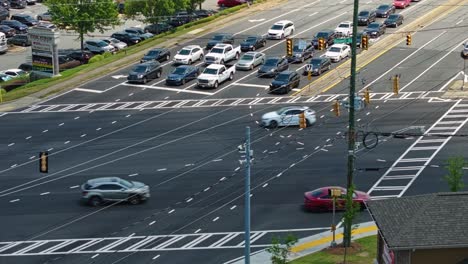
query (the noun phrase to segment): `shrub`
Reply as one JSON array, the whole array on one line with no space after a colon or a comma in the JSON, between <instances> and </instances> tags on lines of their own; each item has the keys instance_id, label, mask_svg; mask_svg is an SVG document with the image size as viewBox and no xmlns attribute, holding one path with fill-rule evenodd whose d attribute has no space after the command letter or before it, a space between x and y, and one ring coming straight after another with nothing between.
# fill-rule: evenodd
<instances>
[{"instance_id":1,"label":"shrub","mask_svg":"<svg viewBox=\"0 0 468 264\"><path fill-rule=\"evenodd\" d=\"M104 59L104 56L102 55L96 55L94 56L90 59L89 59L88 63L90 64L100 61Z\"/></svg>"}]
</instances>

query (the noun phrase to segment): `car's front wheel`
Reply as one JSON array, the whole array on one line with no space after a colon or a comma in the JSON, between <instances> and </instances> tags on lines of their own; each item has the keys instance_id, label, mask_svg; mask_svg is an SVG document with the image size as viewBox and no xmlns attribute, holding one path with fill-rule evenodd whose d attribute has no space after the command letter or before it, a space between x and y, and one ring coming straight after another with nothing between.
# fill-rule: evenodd
<instances>
[{"instance_id":1,"label":"car's front wheel","mask_svg":"<svg viewBox=\"0 0 468 264\"><path fill-rule=\"evenodd\" d=\"M278 125L277 121L274 121L274 120L269 123L269 128L277 128L278 126Z\"/></svg>"}]
</instances>

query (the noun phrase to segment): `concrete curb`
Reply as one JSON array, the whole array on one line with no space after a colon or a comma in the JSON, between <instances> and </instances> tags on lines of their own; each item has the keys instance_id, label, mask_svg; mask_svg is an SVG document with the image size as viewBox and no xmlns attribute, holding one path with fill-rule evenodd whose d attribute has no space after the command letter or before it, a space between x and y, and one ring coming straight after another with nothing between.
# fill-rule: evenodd
<instances>
[{"instance_id":1,"label":"concrete curb","mask_svg":"<svg viewBox=\"0 0 468 264\"><path fill-rule=\"evenodd\" d=\"M26 107L32 104L36 104L49 98L68 91L86 83L93 81L100 78L104 75L106 75L128 66L139 61L142 56L151 48L146 49L131 55L124 59L113 62L107 65L107 67L102 67L86 73L87 75L96 76L90 79L83 78L82 74L79 74L72 78L22 98L0 104L0 112L5 112L14 110L20 108ZM217 30L221 24L223 27L228 26L234 23L239 19L246 17L253 12L270 9L286 1L287 0L267 0L262 2L228 15L215 22L211 22L197 29L195 28L191 31L178 37L169 39L157 45L161 47L171 47L175 45L182 45L192 40L190 39L186 39L188 34L194 38L204 36ZM193 33L189 32L196 31Z\"/></svg>"}]
</instances>

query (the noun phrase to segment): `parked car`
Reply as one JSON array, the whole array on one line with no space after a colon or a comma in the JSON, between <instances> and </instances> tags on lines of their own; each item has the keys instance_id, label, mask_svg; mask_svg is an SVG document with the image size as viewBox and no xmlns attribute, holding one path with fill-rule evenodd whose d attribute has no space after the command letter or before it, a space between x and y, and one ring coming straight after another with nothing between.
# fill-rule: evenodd
<instances>
[{"instance_id":1,"label":"parked car","mask_svg":"<svg viewBox=\"0 0 468 264\"><path fill-rule=\"evenodd\" d=\"M217 13L217 11L213 10L197 9L198 10L194 10L193 13L197 18L204 18L209 17Z\"/></svg>"},{"instance_id":2,"label":"parked car","mask_svg":"<svg viewBox=\"0 0 468 264\"><path fill-rule=\"evenodd\" d=\"M7 70L1 71L1 73L11 76L13 78L17 78L22 77L28 75L28 73L27 72L20 69L9 69Z\"/></svg>"},{"instance_id":3,"label":"parked car","mask_svg":"<svg viewBox=\"0 0 468 264\"><path fill-rule=\"evenodd\" d=\"M35 26L37 27L51 29L56 29L57 27L56 25L50 22L46 21L39 21L37 25Z\"/></svg>"},{"instance_id":4,"label":"parked car","mask_svg":"<svg viewBox=\"0 0 468 264\"><path fill-rule=\"evenodd\" d=\"M29 15L25 14L13 14L10 19L18 21L30 27L37 25L38 21Z\"/></svg>"},{"instance_id":5,"label":"parked car","mask_svg":"<svg viewBox=\"0 0 468 264\"><path fill-rule=\"evenodd\" d=\"M277 93L286 94L294 88L295 88L299 87L300 81L300 75L295 71L284 71L280 73L279 73L272 82L269 87L269 92L272 93Z\"/></svg>"},{"instance_id":6,"label":"parked car","mask_svg":"<svg viewBox=\"0 0 468 264\"><path fill-rule=\"evenodd\" d=\"M157 61L147 61L149 62L140 63L133 67L127 78L128 82L131 83L141 83L146 84L149 80L153 80L159 78L162 74L162 68L161 64Z\"/></svg>"},{"instance_id":7,"label":"parked car","mask_svg":"<svg viewBox=\"0 0 468 264\"><path fill-rule=\"evenodd\" d=\"M79 50L71 52L65 55L67 55L67 56L79 61L80 61L81 64L85 64L89 62L89 59L93 57L94 55L93 53L89 51L84 51Z\"/></svg>"},{"instance_id":8,"label":"parked car","mask_svg":"<svg viewBox=\"0 0 468 264\"><path fill-rule=\"evenodd\" d=\"M249 36L244 39L240 44L241 50L244 51L254 51L259 48L267 46L266 45L266 35L261 35L263 36L257 35L253 35L255 36Z\"/></svg>"},{"instance_id":9,"label":"parked car","mask_svg":"<svg viewBox=\"0 0 468 264\"><path fill-rule=\"evenodd\" d=\"M304 67L303 74L303 75L307 75L309 67L312 75L320 75L324 72L331 69L331 61L329 58L325 57L319 57L315 58L312 58L309 62L308 66Z\"/></svg>"},{"instance_id":10,"label":"parked car","mask_svg":"<svg viewBox=\"0 0 468 264\"><path fill-rule=\"evenodd\" d=\"M200 46L196 45L190 45L185 47L178 51L179 52L175 55L173 60L175 64L191 64L196 61L198 60L203 61L204 56L204 52L202 48Z\"/></svg>"},{"instance_id":11,"label":"parked car","mask_svg":"<svg viewBox=\"0 0 468 264\"><path fill-rule=\"evenodd\" d=\"M275 23L268 31L268 38L273 39L283 39L284 37L293 35L295 30L295 27L293 22L288 20L283 20Z\"/></svg>"},{"instance_id":12,"label":"parked car","mask_svg":"<svg viewBox=\"0 0 468 264\"><path fill-rule=\"evenodd\" d=\"M398 27L398 26L403 24L404 16L400 14L391 14L384 22L384 24L388 27Z\"/></svg>"},{"instance_id":13,"label":"parked car","mask_svg":"<svg viewBox=\"0 0 468 264\"><path fill-rule=\"evenodd\" d=\"M17 34L24 34L28 32L28 26L27 26L20 22L15 20L4 20L0 22L0 25L6 25L12 28L14 28Z\"/></svg>"},{"instance_id":14,"label":"parked car","mask_svg":"<svg viewBox=\"0 0 468 264\"><path fill-rule=\"evenodd\" d=\"M218 0L217 5L222 8L227 7L232 7L246 3L246 0Z\"/></svg>"},{"instance_id":15,"label":"parked car","mask_svg":"<svg viewBox=\"0 0 468 264\"><path fill-rule=\"evenodd\" d=\"M358 13L358 25L363 25L367 26L368 24L376 21L376 11L374 10L363 10Z\"/></svg>"},{"instance_id":16,"label":"parked car","mask_svg":"<svg viewBox=\"0 0 468 264\"><path fill-rule=\"evenodd\" d=\"M52 19L52 13L51 15L50 11L47 11L43 13L37 15L37 20L44 21L51 21Z\"/></svg>"},{"instance_id":17,"label":"parked car","mask_svg":"<svg viewBox=\"0 0 468 264\"><path fill-rule=\"evenodd\" d=\"M352 34L353 27L353 23L350 21L346 21L342 22L335 28L335 32L343 36L351 36Z\"/></svg>"},{"instance_id":18,"label":"parked car","mask_svg":"<svg viewBox=\"0 0 468 264\"><path fill-rule=\"evenodd\" d=\"M257 75L260 77L275 77L278 73L286 70L289 68L289 64L286 58L276 57L267 57L264 64L262 65L258 71Z\"/></svg>"},{"instance_id":19,"label":"parked car","mask_svg":"<svg viewBox=\"0 0 468 264\"><path fill-rule=\"evenodd\" d=\"M36 4L36 0L26 0L27 5L35 5Z\"/></svg>"},{"instance_id":20,"label":"parked car","mask_svg":"<svg viewBox=\"0 0 468 264\"><path fill-rule=\"evenodd\" d=\"M394 4L395 8L399 8L403 9L409 6L410 6L411 2L411 0L393 0L393 6Z\"/></svg>"},{"instance_id":21,"label":"parked car","mask_svg":"<svg viewBox=\"0 0 468 264\"><path fill-rule=\"evenodd\" d=\"M468 42L464 43L462 53L461 51L461 55L465 58L468 58Z\"/></svg>"},{"instance_id":22,"label":"parked car","mask_svg":"<svg viewBox=\"0 0 468 264\"><path fill-rule=\"evenodd\" d=\"M0 7L0 21L8 19L10 16L10 14L9 10L2 7Z\"/></svg>"},{"instance_id":23,"label":"parked car","mask_svg":"<svg viewBox=\"0 0 468 264\"><path fill-rule=\"evenodd\" d=\"M337 186L328 186L304 193L304 209L308 210L321 211L329 211L333 210L333 199L331 195L331 189L340 189L342 195L336 199L335 204L335 209L340 211L346 209L346 195L347 191L345 188ZM359 204L361 209L365 209L365 202L370 201L370 197L367 193L360 191L355 190L353 194L353 202Z\"/></svg>"},{"instance_id":24,"label":"parked car","mask_svg":"<svg viewBox=\"0 0 468 264\"><path fill-rule=\"evenodd\" d=\"M10 27L6 25L0 25L0 32L5 34L6 37L9 38L15 35L16 33L15 29Z\"/></svg>"},{"instance_id":25,"label":"parked car","mask_svg":"<svg viewBox=\"0 0 468 264\"><path fill-rule=\"evenodd\" d=\"M183 85L187 82L191 80L196 79L200 73L200 69L199 68L195 66L186 65L182 65L177 67L167 76L166 80L166 84L169 85Z\"/></svg>"},{"instance_id":26,"label":"parked car","mask_svg":"<svg viewBox=\"0 0 468 264\"><path fill-rule=\"evenodd\" d=\"M328 49L324 56L330 58L330 60L334 62L338 62L345 58L350 57L351 53L351 50L349 46L345 44L334 44Z\"/></svg>"},{"instance_id":27,"label":"parked car","mask_svg":"<svg viewBox=\"0 0 468 264\"><path fill-rule=\"evenodd\" d=\"M197 80L197 84L199 88L212 88L216 89L220 84L228 80L233 80L235 72L235 65L228 68L224 65L220 64L211 64L205 68L203 72L198 76Z\"/></svg>"},{"instance_id":28,"label":"parked car","mask_svg":"<svg viewBox=\"0 0 468 264\"><path fill-rule=\"evenodd\" d=\"M141 63L153 61L157 61L160 62L165 61L169 61L170 59L171 54L169 49L165 48L156 48L148 51L148 53L144 55L144 56L140 61Z\"/></svg>"},{"instance_id":29,"label":"parked car","mask_svg":"<svg viewBox=\"0 0 468 264\"><path fill-rule=\"evenodd\" d=\"M261 65L265 62L266 55L264 53L256 52L248 52L242 55L242 56L236 64L236 69L239 70L253 70L256 66Z\"/></svg>"},{"instance_id":30,"label":"parked car","mask_svg":"<svg viewBox=\"0 0 468 264\"><path fill-rule=\"evenodd\" d=\"M10 4L11 8L19 9L23 9L26 8L27 4L28 3L24 0L10 0Z\"/></svg>"},{"instance_id":31,"label":"parked car","mask_svg":"<svg viewBox=\"0 0 468 264\"><path fill-rule=\"evenodd\" d=\"M368 27L363 31L365 32L372 38L377 38L384 34L385 34L386 29L386 25L383 23L374 22L374 23L369 24Z\"/></svg>"},{"instance_id":32,"label":"parked car","mask_svg":"<svg viewBox=\"0 0 468 264\"><path fill-rule=\"evenodd\" d=\"M8 45L9 44L21 46L25 47L27 46L31 46L31 40L28 34L17 34L7 40Z\"/></svg>"},{"instance_id":33,"label":"parked car","mask_svg":"<svg viewBox=\"0 0 468 264\"><path fill-rule=\"evenodd\" d=\"M147 32L151 33L155 35L163 33L169 31L173 29L173 26L172 26L166 22L158 22L160 23L148 25L144 29L144 31Z\"/></svg>"},{"instance_id":34,"label":"parked car","mask_svg":"<svg viewBox=\"0 0 468 264\"><path fill-rule=\"evenodd\" d=\"M169 20L169 24L174 27L177 27L191 22L195 20L196 16L196 15L189 13L185 11L181 11L174 14L174 16Z\"/></svg>"},{"instance_id":35,"label":"parked car","mask_svg":"<svg viewBox=\"0 0 468 264\"><path fill-rule=\"evenodd\" d=\"M114 46L111 45L104 41L100 40L86 40L84 43L84 49L96 54L102 54L106 52L110 52L111 53L115 52L115 50Z\"/></svg>"},{"instance_id":36,"label":"parked car","mask_svg":"<svg viewBox=\"0 0 468 264\"><path fill-rule=\"evenodd\" d=\"M150 198L150 190L149 186L143 183L134 181L129 181L116 177L109 177L105 178L96 178L88 181L81 186L82 196L82 201L92 206L98 206L106 202L117 202L126 201L133 205L138 204Z\"/></svg>"},{"instance_id":37,"label":"parked car","mask_svg":"<svg viewBox=\"0 0 468 264\"><path fill-rule=\"evenodd\" d=\"M379 17L386 18L390 15L394 13L395 13L395 7L393 5L383 4L385 5L380 5L376 10L376 16Z\"/></svg>"},{"instance_id":38,"label":"parked car","mask_svg":"<svg viewBox=\"0 0 468 264\"><path fill-rule=\"evenodd\" d=\"M32 65L32 63L21 63L18 67L18 69L20 69L26 72L31 72L33 68Z\"/></svg>"},{"instance_id":39,"label":"parked car","mask_svg":"<svg viewBox=\"0 0 468 264\"><path fill-rule=\"evenodd\" d=\"M70 57L66 55L59 55L58 59L59 63L59 70L61 71L74 68L82 64L81 63L81 62Z\"/></svg>"},{"instance_id":40,"label":"parked car","mask_svg":"<svg viewBox=\"0 0 468 264\"><path fill-rule=\"evenodd\" d=\"M299 114L304 113L306 120L306 124L309 126L316 122L316 116L315 111L310 109L306 106L288 106L282 108L277 111L274 111L266 113L262 116L261 125L263 127L275 128L281 126L299 126Z\"/></svg>"},{"instance_id":41,"label":"parked car","mask_svg":"<svg viewBox=\"0 0 468 264\"><path fill-rule=\"evenodd\" d=\"M211 49L209 53L206 54L205 59L205 64L223 64L232 60L235 60L239 59L241 51L240 46L234 47L230 44L217 44L216 46Z\"/></svg>"},{"instance_id":42,"label":"parked car","mask_svg":"<svg viewBox=\"0 0 468 264\"><path fill-rule=\"evenodd\" d=\"M127 44L117 39L113 38L106 38L101 40L103 41L114 47L117 51L127 48L128 46Z\"/></svg>"},{"instance_id":43,"label":"parked car","mask_svg":"<svg viewBox=\"0 0 468 264\"><path fill-rule=\"evenodd\" d=\"M142 41L150 38L154 37L154 34L147 32L140 28L132 27L133 28L128 28L124 30L125 32L139 36Z\"/></svg>"},{"instance_id":44,"label":"parked car","mask_svg":"<svg viewBox=\"0 0 468 264\"><path fill-rule=\"evenodd\" d=\"M133 45L138 44L141 40L142 39L138 36L127 32L116 32L111 35L111 37L119 40L125 43L130 46Z\"/></svg>"},{"instance_id":45,"label":"parked car","mask_svg":"<svg viewBox=\"0 0 468 264\"><path fill-rule=\"evenodd\" d=\"M305 60L314 56L315 50L313 45L312 42L303 40L299 40L294 43L292 56L287 57L289 63L290 62L299 62L303 63Z\"/></svg>"},{"instance_id":46,"label":"parked car","mask_svg":"<svg viewBox=\"0 0 468 264\"><path fill-rule=\"evenodd\" d=\"M11 80L13 79L12 76L5 74L0 72L0 86L2 82L6 82Z\"/></svg>"},{"instance_id":47,"label":"parked car","mask_svg":"<svg viewBox=\"0 0 468 264\"><path fill-rule=\"evenodd\" d=\"M325 41L325 48L328 48L328 46L333 45L336 37L336 33L332 30L326 29L328 30L322 30L317 33L314 37L312 41L313 44L315 48L318 48L318 42L319 38L323 38Z\"/></svg>"},{"instance_id":48,"label":"parked car","mask_svg":"<svg viewBox=\"0 0 468 264\"><path fill-rule=\"evenodd\" d=\"M234 38L232 34L226 33L218 33L220 34L215 34L208 42L206 46L206 49L210 50L211 49L218 44L233 44L234 42Z\"/></svg>"},{"instance_id":49,"label":"parked car","mask_svg":"<svg viewBox=\"0 0 468 264\"><path fill-rule=\"evenodd\" d=\"M10 10L11 7L10 4L9 0L0 0L0 8L3 8L7 10L7 11Z\"/></svg>"}]
</instances>

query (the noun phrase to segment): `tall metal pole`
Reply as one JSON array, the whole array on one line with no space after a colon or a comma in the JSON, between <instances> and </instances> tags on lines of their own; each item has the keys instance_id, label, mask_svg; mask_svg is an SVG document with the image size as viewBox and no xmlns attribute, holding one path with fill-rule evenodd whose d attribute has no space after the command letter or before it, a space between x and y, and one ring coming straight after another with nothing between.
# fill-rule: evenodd
<instances>
[{"instance_id":1,"label":"tall metal pole","mask_svg":"<svg viewBox=\"0 0 468 264\"><path fill-rule=\"evenodd\" d=\"M355 153L355 102L356 78L356 60L357 38L358 12L359 0L354 0L353 21L353 31L351 51L351 68L350 85L349 98L350 102L349 115L348 143L348 158L347 181L347 189L349 190L352 185L353 185ZM349 221L344 224L344 238L343 242L345 247L350 246L351 242L351 224L353 224Z\"/></svg>"},{"instance_id":2,"label":"tall metal pole","mask_svg":"<svg viewBox=\"0 0 468 264\"><path fill-rule=\"evenodd\" d=\"M245 210L244 214L245 218L245 251L244 249L245 257L245 264L250 264L250 171L251 159L250 154L251 156L250 141L250 128L248 125L246 128L245 157L246 157L245 162L245 200Z\"/></svg>"}]
</instances>

